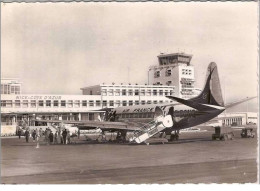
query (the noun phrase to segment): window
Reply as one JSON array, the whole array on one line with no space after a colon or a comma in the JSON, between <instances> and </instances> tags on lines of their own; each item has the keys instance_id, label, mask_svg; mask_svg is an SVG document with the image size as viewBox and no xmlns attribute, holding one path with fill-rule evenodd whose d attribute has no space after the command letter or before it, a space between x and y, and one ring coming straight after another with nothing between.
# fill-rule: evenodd
<instances>
[{"instance_id":1,"label":"window","mask_svg":"<svg viewBox=\"0 0 260 191\"><path fill-rule=\"evenodd\" d=\"M15 87L13 86L11 86L11 94L15 94Z\"/></svg>"},{"instance_id":2,"label":"window","mask_svg":"<svg viewBox=\"0 0 260 191\"><path fill-rule=\"evenodd\" d=\"M157 94L157 90L153 90L153 95L156 96Z\"/></svg>"},{"instance_id":3,"label":"window","mask_svg":"<svg viewBox=\"0 0 260 191\"><path fill-rule=\"evenodd\" d=\"M38 102L38 106L41 107L45 106L44 105L44 104L43 100L39 100Z\"/></svg>"},{"instance_id":4,"label":"window","mask_svg":"<svg viewBox=\"0 0 260 191\"><path fill-rule=\"evenodd\" d=\"M152 103L150 99L149 101L148 99L147 104L151 104Z\"/></svg>"},{"instance_id":5,"label":"window","mask_svg":"<svg viewBox=\"0 0 260 191\"><path fill-rule=\"evenodd\" d=\"M163 96L163 90L159 90L159 95L162 96Z\"/></svg>"},{"instance_id":6,"label":"window","mask_svg":"<svg viewBox=\"0 0 260 191\"><path fill-rule=\"evenodd\" d=\"M19 86L15 86L15 94L20 94L20 87Z\"/></svg>"},{"instance_id":7,"label":"window","mask_svg":"<svg viewBox=\"0 0 260 191\"><path fill-rule=\"evenodd\" d=\"M1 100L1 107L6 107L6 101Z\"/></svg>"},{"instance_id":8,"label":"window","mask_svg":"<svg viewBox=\"0 0 260 191\"><path fill-rule=\"evenodd\" d=\"M152 102L155 104L159 103L155 100Z\"/></svg>"},{"instance_id":9,"label":"window","mask_svg":"<svg viewBox=\"0 0 260 191\"><path fill-rule=\"evenodd\" d=\"M145 90L143 88L140 93L141 96L145 96Z\"/></svg>"},{"instance_id":10,"label":"window","mask_svg":"<svg viewBox=\"0 0 260 191\"><path fill-rule=\"evenodd\" d=\"M171 76L171 75L172 70L171 69L167 69L169 70L166 70L166 76Z\"/></svg>"},{"instance_id":11,"label":"window","mask_svg":"<svg viewBox=\"0 0 260 191\"><path fill-rule=\"evenodd\" d=\"M139 94L139 90L137 89L135 89L135 96L138 96Z\"/></svg>"},{"instance_id":12,"label":"window","mask_svg":"<svg viewBox=\"0 0 260 191\"><path fill-rule=\"evenodd\" d=\"M11 108L12 106L12 100L6 100L6 107Z\"/></svg>"},{"instance_id":13,"label":"window","mask_svg":"<svg viewBox=\"0 0 260 191\"><path fill-rule=\"evenodd\" d=\"M116 96L120 96L120 89L116 89L115 94Z\"/></svg>"},{"instance_id":14,"label":"window","mask_svg":"<svg viewBox=\"0 0 260 191\"><path fill-rule=\"evenodd\" d=\"M133 90L129 89L131 90L128 90L128 95L131 96L133 95Z\"/></svg>"},{"instance_id":15,"label":"window","mask_svg":"<svg viewBox=\"0 0 260 191\"><path fill-rule=\"evenodd\" d=\"M107 90L105 89L102 90L102 95L105 96L107 95Z\"/></svg>"},{"instance_id":16,"label":"window","mask_svg":"<svg viewBox=\"0 0 260 191\"><path fill-rule=\"evenodd\" d=\"M120 100L117 100L116 103L116 105L114 106L119 107L120 105Z\"/></svg>"},{"instance_id":17,"label":"window","mask_svg":"<svg viewBox=\"0 0 260 191\"><path fill-rule=\"evenodd\" d=\"M141 103L143 105L145 105L145 100L142 100Z\"/></svg>"},{"instance_id":18,"label":"window","mask_svg":"<svg viewBox=\"0 0 260 191\"><path fill-rule=\"evenodd\" d=\"M36 107L36 100L31 100L31 107L34 108Z\"/></svg>"},{"instance_id":19,"label":"window","mask_svg":"<svg viewBox=\"0 0 260 191\"><path fill-rule=\"evenodd\" d=\"M114 94L113 93L113 89L110 89L109 92L109 96L113 96Z\"/></svg>"},{"instance_id":20,"label":"window","mask_svg":"<svg viewBox=\"0 0 260 191\"><path fill-rule=\"evenodd\" d=\"M61 100L61 107L66 107L66 101L65 100Z\"/></svg>"},{"instance_id":21,"label":"window","mask_svg":"<svg viewBox=\"0 0 260 191\"><path fill-rule=\"evenodd\" d=\"M123 106L127 106L127 101L123 101Z\"/></svg>"},{"instance_id":22,"label":"window","mask_svg":"<svg viewBox=\"0 0 260 191\"><path fill-rule=\"evenodd\" d=\"M46 107L51 107L51 100L46 100Z\"/></svg>"},{"instance_id":23,"label":"window","mask_svg":"<svg viewBox=\"0 0 260 191\"><path fill-rule=\"evenodd\" d=\"M172 81L167 81L166 83L168 86L172 84Z\"/></svg>"},{"instance_id":24,"label":"window","mask_svg":"<svg viewBox=\"0 0 260 191\"><path fill-rule=\"evenodd\" d=\"M87 100L83 100L82 102L82 106L85 107L87 107Z\"/></svg>"},{"instance_id":25,"label":"window","mask_svg":"<svg viewBox=\"0 0 260 191\"><path fill-rule=\"evenodd\" d=\"M135 102L135 105L139 105L139 101L137 99Z\"/></svg>"},{"instance_id":26,"label":"window","mask_svg":"<svg viewBox=\"0 0 260 191\"><path fill-rule=\"evenodd\" d=\"M80 100L75 100L75 106L76 108L80 107Z\"/></svg>"},{"instance_id":27,"label":"window","mask_svg":"<svg viewBox=\"0 0 260 191\"><path fill-rule=\"evenodd\" d=\"M158 102L161 104L164 102L161 100Z\"/></svg>"},{"instance_id":28,"label":"window","mask_svg":"<svg viewBox=\"0 0 260 191\"><path fill-rule=\"evenodd\" d=\"M165 96L169 95L168 94L168 91L166 89L165 91Z\"/></svg>"},{"instance_id":29,"label":"window","mask_svg":"<svg viewBox=\"0 0 260 191\"><path fill-rule=\"evenodd\" d=\"M160 71L156 71L154 74L154 76L155 78L160 77Z\"/></svg>"},{"instance_id":30,"label":"window","mask_svg":"<svg viewBox=\"0 0 260 191\"><path fill-rule=\"evenodd\" d=\"M109 106L113 107L114 105L114 101L110 100L112 101L109 101Z\"/></svg>"},{"instance_id":31,"label":"window","mask_svg":"<svg viewBox=\"0 0 260 191\"><path fill-rule=\"evenodd\" d=\"M97 100L96 101L96 107L100 107L101 105L101 101Z\"/></svg>"},{"instance_id":32,"label":"window","mask_svg":"<svg viewBox=\"0 0 260 191\"><path fill-rule=\"evenodd\" d=\"M151 96L151 90L147 90L147 94L145 95L150 96Z\"/></svg>"},{"instance_id":33,"label":"window","mask_svg":"<svg viewBox=\"0 0 260 191\"><path fill-rule=\"evenodd\" d=\"M94 106L94 101L92 100L89 101L89 106L92 107Z\"/></svg>"},{"instance_id":34,"label":"window","mask_svg":"<svg viewBox=\"0 0 260 191\"><path fill-rule=\"evenodd\" d=\"M122 95L125 96L126 96L126 89L123 89L122 91Z\"/></svg>"},{"instance_id":35,"label":"window","mask_svg":"<svg viewBox=\"0 0 260 191\"><path fill-rule=\"evenodd\" d=\"M68 106L69 108L73 107L73 100L68 100Z\"/></svg>"},{"instance_id":36,"label":"window","mask_svg":"<svg viewBox=\"0 0 260 191\"><path fill-rule=\"evenodd\" d=\"M56 107L58 107L59 103L58 100L54 100L53 102L53 106Z\"/></svg>"},{"instance_id":37,"label":"window","mask_svg":"<svg viewBox=\"0 0 260 191\"><path fill-rule=\"evenodd\" d=\"M170 95L173 95L173 90L170 90Z\"/></svg>"},{"instance_id":38,"label":"window","mask_svg":"<svg viewBox=\"0 0 260 191\"><path fill-rule=\"evenodd\" d=\"M102 102L103 106L103 107L107 107L107 101L105 100Z\"/></svg>"},{"instance_id":39,"label":"window","mask_svg":"<svg viewBox=\"0 0 260 191\"><path fill-rule=\"evenodd\" d=\"M132 106L133 105L133 101L131 99L129 102L129 106Z\"/></svg>"},{"instance_id":40,"label":"window","mask_svg":"<svg viewBox=\"0 0 260 191\"><path fill-rule=\"evenodd\" d=\"M28 107L28 100L23 100L22 105L22 107Z\"/></svg>"}]
</instances>

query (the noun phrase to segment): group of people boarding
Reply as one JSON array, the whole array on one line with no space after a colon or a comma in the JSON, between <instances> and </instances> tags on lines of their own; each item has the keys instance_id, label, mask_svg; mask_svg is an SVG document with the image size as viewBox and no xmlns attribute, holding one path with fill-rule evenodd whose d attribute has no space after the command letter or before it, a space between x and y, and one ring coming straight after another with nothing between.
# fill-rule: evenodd
<instances>
[{"instance_id":1,"label":"group of people boarding","mask_svg":"<svg viewBox=\"0 0 260 191\"><path fill-rule=\"evenodd\" d=\"M71 142L71 138L74 139L75 136L76 138L76 134L70 135L70 133L69 129L65 129L65 128L61 130L61 128L57 128L57 129L55 132L55 134L48 126L44 131L42 128L38 129L35 129L30 132L29 129L26 129L25 133L24 131L24 135L27 143L28 142L29 142L30 135L33 139L33 142L35 142L37 138L44 137L44 142L48 143L47 144L47 145L54 144L70 144ZM22 131L20 128L18 131L19 140L22 133ZM76 142L74 141L72 141L72 142Z\"/></svg>"}]
</instances>

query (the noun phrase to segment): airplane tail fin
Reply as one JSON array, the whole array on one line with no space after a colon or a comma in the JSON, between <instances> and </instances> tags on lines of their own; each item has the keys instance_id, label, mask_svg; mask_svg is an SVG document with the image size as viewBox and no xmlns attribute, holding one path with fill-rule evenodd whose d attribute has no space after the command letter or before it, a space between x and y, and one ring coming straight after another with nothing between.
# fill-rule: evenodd
<instances>
[{"instance_id":1,"label":"airplane tail fin","mask_svg":"<svg viewBox=\"0 0 260 191\"><path fill-rule=\"evenodd\" d=\"M203 91L196 97L189 99L189 101L190 101L202 104L207 104L219 106L224 107L224 103L223 99L222 94L218 72L216 63L212 62L209 65L207 70L206 81Z\"/></svg>"}]
</instances>

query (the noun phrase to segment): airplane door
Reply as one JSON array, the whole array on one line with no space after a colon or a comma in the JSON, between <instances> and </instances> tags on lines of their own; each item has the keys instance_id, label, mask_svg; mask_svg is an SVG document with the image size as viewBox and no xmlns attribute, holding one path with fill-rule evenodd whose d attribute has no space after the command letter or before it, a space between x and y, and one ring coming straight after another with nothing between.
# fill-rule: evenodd
<instances>
[{"instance_id":1,"label":"airplane door","mask_svg":"<svg viewBox=\"0 0 260 191\"><path fill-rule=\"evenodd\" d=\"M174 114L174 107L172 106L171 105L168 109L168 113L165 115L171 115L173 118Z\"/></svg>"}]
</instances>

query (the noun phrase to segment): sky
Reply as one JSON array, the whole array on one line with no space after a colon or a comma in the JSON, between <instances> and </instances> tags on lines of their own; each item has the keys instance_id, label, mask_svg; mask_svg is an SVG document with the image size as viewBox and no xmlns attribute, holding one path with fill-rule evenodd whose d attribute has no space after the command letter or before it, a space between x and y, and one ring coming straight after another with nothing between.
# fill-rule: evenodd
<instances>
[{"instance_id":1,"label":"sky","mask_svg":"<svg viewBox=\"0 0 260 191\"><path fill-rule=\"evenodd\" d=\"M149 66L158 64L157 56L161 53L168 53L183 52L194 55L191 62L195 67L196 87L200 88L204 85L207 65L213 61L217 63L223 92L226 102L251 96L257 96L258 79L257 28L258 21L257 16L257 2L222 2L164 3L31 3L23 3L1 4L1 77L8 77L19 78L22 82L22 90L24 94L81 94L80 88L103 83L135 83L142 84L147 83L147 71Z\"/></svg>"}]
</instances>

